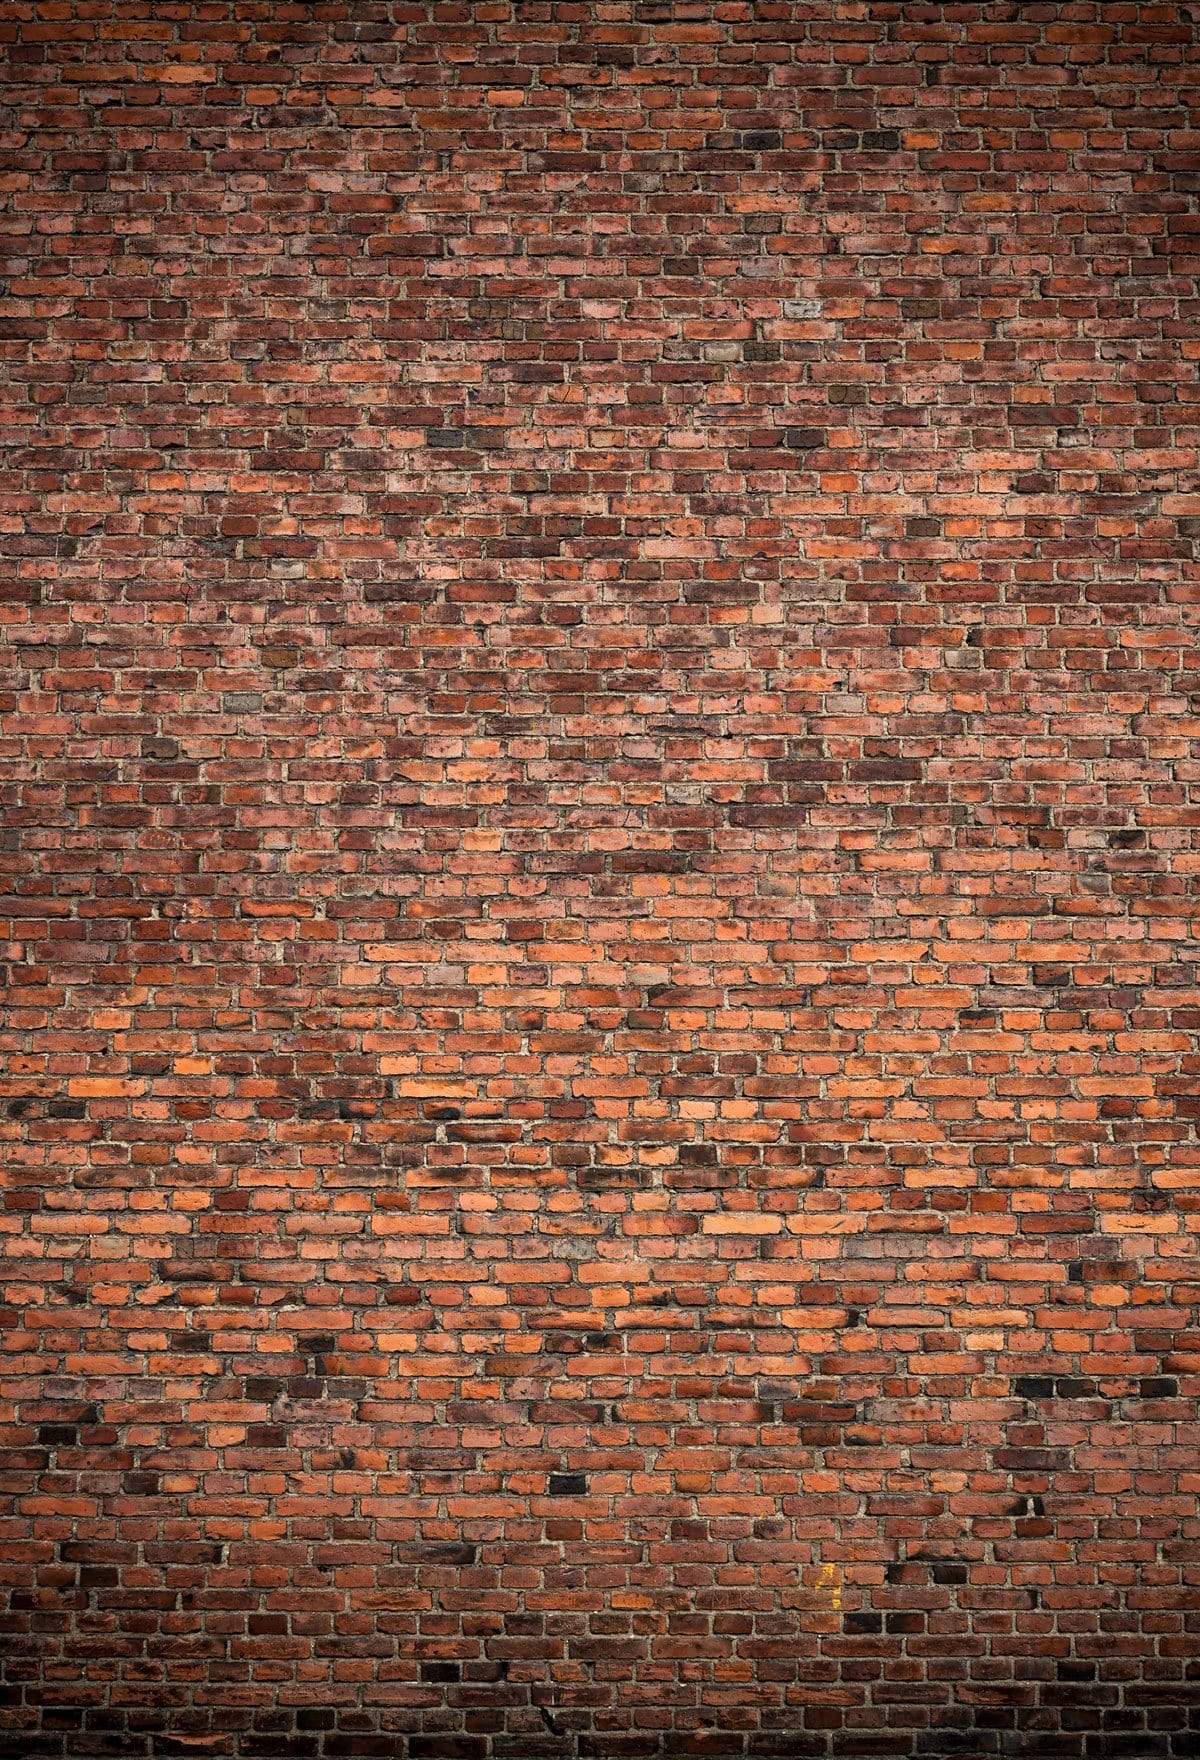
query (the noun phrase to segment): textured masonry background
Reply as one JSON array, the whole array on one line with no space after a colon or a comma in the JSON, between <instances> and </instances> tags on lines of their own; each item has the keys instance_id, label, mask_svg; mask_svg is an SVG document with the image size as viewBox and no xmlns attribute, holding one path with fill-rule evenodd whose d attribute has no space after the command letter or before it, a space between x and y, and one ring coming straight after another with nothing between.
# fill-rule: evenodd
<instances>
[{"instance_id":1,"label":"textured masonry background","mask_svg":"<svg viewBox=\"0 0 1200 1760\"><path fill-rule=\"evenodd\" d=\"M2 6L0 945L3 949L0 1455L0 1749L6 1757L176 1755L571 1760L592 1756L1184 1756L1200 1754L1197 916L1200 863L1200 297L1200 8L1169 4L784 4L714 0L427 4L54 0Z\"/></svg>"}]
</instances>

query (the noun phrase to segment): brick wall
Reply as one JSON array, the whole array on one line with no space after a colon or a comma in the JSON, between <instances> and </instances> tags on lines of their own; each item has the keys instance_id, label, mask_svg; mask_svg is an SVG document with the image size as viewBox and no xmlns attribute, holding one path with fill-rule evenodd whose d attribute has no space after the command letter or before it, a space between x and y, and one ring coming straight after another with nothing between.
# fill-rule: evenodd
<instances>
[{"instance_id":1,"label":"brick wall","mask_svg":"<svg viewBox=\"0 0 1200 1760\"><path fill-rule=\"evenodd\" d=\"M1200 1753L1198 832L1200 440L1200 9L1189 5L500 0L467 4L50 1L3 6L0 547L4 1210L0 1219L0 1747L4 1755L582 1760L591 1756L1186 1756Z\"/></svg>"}]
</instances>

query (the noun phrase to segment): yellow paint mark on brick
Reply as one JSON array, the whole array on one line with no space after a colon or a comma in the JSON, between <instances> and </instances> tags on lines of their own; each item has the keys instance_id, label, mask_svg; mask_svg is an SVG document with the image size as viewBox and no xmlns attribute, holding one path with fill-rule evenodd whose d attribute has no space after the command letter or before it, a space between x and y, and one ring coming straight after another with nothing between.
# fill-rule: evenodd
<instances>
[{"instance_id":1,"label":"yellow paint mark on brick","mask_svg":"<svg viewBox=\"0 0 1200 1760\"><path fill-rule=\"evenodd\" d=\"M830 1605L833 1611L840 1612L842 1607L842 1595L840 1577L835 1567L829 1564L822 1566L815 1588L826 1593L830 1596Z\"/></svg>"}]
</instances>

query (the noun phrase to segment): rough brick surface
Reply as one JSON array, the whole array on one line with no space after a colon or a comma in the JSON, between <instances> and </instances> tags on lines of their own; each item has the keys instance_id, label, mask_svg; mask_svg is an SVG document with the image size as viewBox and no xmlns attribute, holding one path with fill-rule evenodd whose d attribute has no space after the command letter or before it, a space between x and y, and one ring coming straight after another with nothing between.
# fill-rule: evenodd
<instances>
[{"instance_id":1,"label":"rough brick surface","mask_svg":"<svg viewBox=\"0 0 1200 1760\"><path fill-rule=\"evenodd\" d=\"M54 0L3 6L0 540L4 1207L0 1222L0 1748L4 1755L583 1760L590 1756L1190 1756L1200 1752L1199 944L1200 742L1200 11L1194 6L628 0L402 4Z\"/></svg>"}]
</instances>

